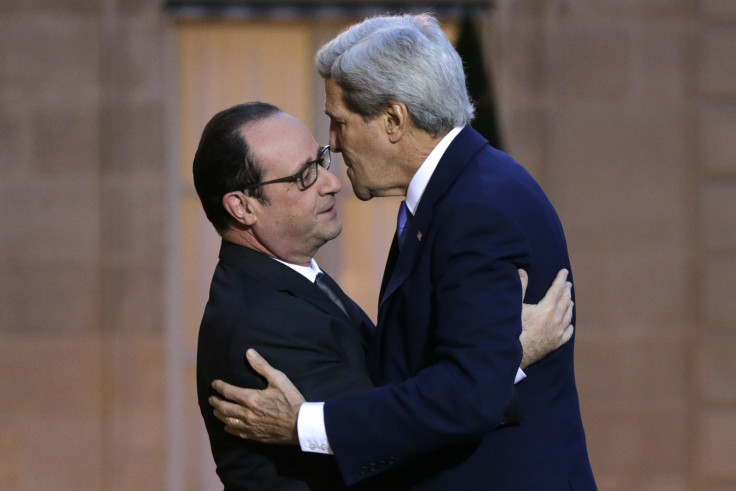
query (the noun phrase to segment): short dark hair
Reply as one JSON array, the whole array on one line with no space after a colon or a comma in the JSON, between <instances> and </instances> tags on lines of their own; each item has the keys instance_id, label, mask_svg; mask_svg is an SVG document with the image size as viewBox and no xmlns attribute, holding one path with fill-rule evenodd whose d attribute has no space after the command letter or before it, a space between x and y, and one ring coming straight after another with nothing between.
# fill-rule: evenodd
<instances>
[{"instance_id":1,"label":"short dark hair","mask_svg":"<svg viewBox=\"0 0 736 491\"><path fill-rule=\"evenodd\" d=\"M219 230L228 230L234 220L222 205L222 197L229 192L243 189L250 185L260 183L262 171L256 161L250 148L241 131L244 126L267 118L282 111L275 106L261 102L252 102L237 105L216 114L205 126L193 162L194 185L208 220ZM250 192L252 196L263 202L267 202L261 188L256 188Z\"/></svg>"}]
</instances>

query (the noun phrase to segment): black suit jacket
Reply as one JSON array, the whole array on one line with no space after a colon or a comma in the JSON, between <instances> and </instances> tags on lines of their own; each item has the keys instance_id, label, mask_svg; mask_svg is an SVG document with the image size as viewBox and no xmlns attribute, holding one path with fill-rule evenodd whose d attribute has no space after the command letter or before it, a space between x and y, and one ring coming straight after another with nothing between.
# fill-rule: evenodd
<instances>
[{"instance_id":1,"label":"black suit jacket","mask_svg":"<svg viewBox=\"0 0 736 491\"><path fill-rule=\"evenodd\" d=\"M223 241L199 333L197 360L197 382L199 405L208 433L218 475L227 489L281 490L338 489L344 486L332 456L304 453L296 446L271 446L243 440L225 433L221 422L215 418L207 398L215 393L209 384L218 378L239 386L261 389L266 386L265 380L250 368L244 357L247 348L255 348L275 367L285 373L309 401L321 401L372 387L365 361L365 344L374 327L363 311L343 293L339 293L350 317L346 316L319 288L297 272L267 256L253 250Z\"/></svg>"}]
</instances>

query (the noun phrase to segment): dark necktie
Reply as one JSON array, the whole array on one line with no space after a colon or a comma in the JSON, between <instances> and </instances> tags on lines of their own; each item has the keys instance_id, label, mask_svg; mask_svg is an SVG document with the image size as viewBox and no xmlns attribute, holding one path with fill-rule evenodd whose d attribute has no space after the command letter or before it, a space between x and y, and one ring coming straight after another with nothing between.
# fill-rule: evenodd
<instances>
[{"instance_id":1,"label":"dark necktie","mask_svg":"<svg viewBox=\"0 0 736 491\"><path fill-rule=\"evenodd\" d=\"M412 216L410 211L409 211L405 201L402 201L398 212L397 223L397 234L399 249L401 249L405 241L405 231L408 225L409 220Z\"/></svg>"},{"instance_id":2,"label":"dark necktie","mask_svg":"<svg viewBox=\"0 0 736 491\"><path fill-rule=\"evenodd\" d=\"M322 272L317 274L315 282L316 286L342 310L345 315L349 317L347 310L337 294L339 288L332 278Z\"/></svg>"}]
</instances>

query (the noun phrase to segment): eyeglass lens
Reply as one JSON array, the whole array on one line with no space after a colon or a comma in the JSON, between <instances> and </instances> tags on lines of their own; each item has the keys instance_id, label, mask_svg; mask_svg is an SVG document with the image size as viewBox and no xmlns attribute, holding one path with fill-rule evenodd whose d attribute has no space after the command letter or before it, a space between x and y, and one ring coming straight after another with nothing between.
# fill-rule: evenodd
<instances>
[{"instance_id":1,"label":"eyeglass lens","mask_svg":"<svg viewBox=\"0 0 736 491\"><path fill-rule=\"evenodd\" d=\"M317 167L321 165L324 169L329 169L331 162L331 157L329 147L324 147L320 152L317 159L309 166L305 170L300 179L302 185L302 189L306 189L315 183L317 179L319 171Z\"/></svg>"}]
</instances>

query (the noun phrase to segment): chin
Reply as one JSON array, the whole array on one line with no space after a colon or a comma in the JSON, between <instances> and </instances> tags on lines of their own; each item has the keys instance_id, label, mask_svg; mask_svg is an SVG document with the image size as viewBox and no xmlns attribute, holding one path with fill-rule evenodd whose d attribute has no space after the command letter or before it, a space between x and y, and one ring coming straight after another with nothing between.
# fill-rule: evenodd
<instances>
[{"instance_id":1,"label":"chin","mask_svg":"<svg viewBox=\"0 0 736 491\"><path fill-rule=\"evenodd\" d=\"M353 191L355 195L359 200L363 201L367 201L373 198L373 194L366 188L358 188L354 186L353 187Z\"/></svg>"},{"instance_id":2,"label":"chin","mask_svg":"<svg viewBox=\"0 0 736 491\"><path fill-rule=\"evenodd\" d=\"M339 222L337 227L331 229L325 233L325 243L330 241L338 237L342 230L342 226Z\"/></svg>"}]
</instances>

